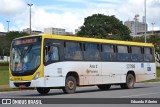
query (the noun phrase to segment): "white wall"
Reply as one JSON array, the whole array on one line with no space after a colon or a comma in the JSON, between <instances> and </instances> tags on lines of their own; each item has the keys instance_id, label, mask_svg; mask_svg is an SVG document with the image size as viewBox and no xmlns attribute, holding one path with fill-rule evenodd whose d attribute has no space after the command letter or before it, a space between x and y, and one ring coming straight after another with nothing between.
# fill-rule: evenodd
<instances>
[{"instance_id":1,"label":"white wall","mask_svg":"<svg viewBox=\"0 0 160 107\"><path fill-rule=\"evenodd\" d=\"M0 62L9 62L10 58L9 56L4 56L4 59L2 61L0 58Z\"/></svg>"}]
</instances>

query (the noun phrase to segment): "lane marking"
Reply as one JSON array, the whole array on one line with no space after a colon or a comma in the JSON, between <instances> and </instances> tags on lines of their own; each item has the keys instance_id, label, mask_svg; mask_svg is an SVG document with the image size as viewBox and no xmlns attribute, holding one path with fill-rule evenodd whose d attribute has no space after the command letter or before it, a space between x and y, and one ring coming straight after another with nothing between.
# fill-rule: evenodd
<instances>
[{"instance_id":1,"label":"lane marking","mask_svg":"<svg viewBox=\"0 0 160 107\"><path fill-rule=\"evenodd\" d=\"M155 92L157 93L153 93L141 94L135 95L125 96L119 97L122 98L128 98L140 96L144 96L148 95L159 94L160 92Z\"/></svg>"}]
</instances>

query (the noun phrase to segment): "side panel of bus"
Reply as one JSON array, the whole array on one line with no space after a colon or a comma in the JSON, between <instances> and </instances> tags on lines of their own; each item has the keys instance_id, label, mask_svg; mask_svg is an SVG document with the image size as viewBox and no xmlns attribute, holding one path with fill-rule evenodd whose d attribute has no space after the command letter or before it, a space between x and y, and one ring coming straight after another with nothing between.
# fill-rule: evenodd
<instances>
[{"instance_id":1,"label":"side panel of bus","mask_svg":"<svg viewBox=\"0 0 160 107\"><path fill-rule=\"evenodd\" d=\"M44 77L48 79L44 80L46 81L46 86L50 87L54 86L61 87L59 86L63 86L65 85L65 81L66 77L69 72L76 72L78 74L80 82L79 85L87 85L102 84L101 67L101 62L83 62L81 61L77 62L71 61L68 61L64 62L60 62L51 64L44 67Z\"/></svg>"},{"instance_id":2,"label":"side panel of bus","mask_svg":"<svg viewBox=\"0 0 160 107\"><path fill-rule=\"evenodd\" d=\"M47 46L55 47L59 49L59 53L60 59L47 64L44 67L45 88L46 87L61 87L65 86L65 84L66 76L71 72L77 73L79 81L79 85L86 85L107 84L112 84L125 83L127 74L130 71L134 72L136 80L136 82L138 82L151 79L155 79L155 64L153 61L153 52L152 52L150 47L126 46L128 45L125 45L102 44L96 43L86 43L70 41L52 40L51 39L46 41L45 46L49 47ZM74 51L72 46L79 46L80 50L76 50L79 56L80 51L83 53L83 58L78 60L76 59L80 57L81 56L76 57L76 58L74 56L76 52L73 54L70 53ZM84 53L88 50L92 50L90 54L86 54ZM88 57L92 56L93 52L95 57L88 59ZM137 53L134 53L134 49L135 51ZM146 52L145 54L145 50L146 48Z\"/></svg>"},{"instance_id":3,"label":"side panel of bus","mask_svg":"<svg viewBox=\"0 0 160 107\"><path fill-rule=\"evenodd\" d=\"M141 63L136 63L120 62L122 63L116 62L84 62L78 61L80 62L69 61L65 61L67 62L60 62L51 64L44 67L44 69L45 83L46 87L61 87L65 86L65 81L66 77L69 72L75 72L78 74L79 78L79 85L85 85L108 84L125 83L126 79L127 72L129 71L133 71L135 74L136 78L136 82L144 81L145 80L154 79L156 78L155 73L155 68L154 63L145 63L143 67L143 64ZM148 71L144 71L144 67L146 68L146 64L150 65L151 69L149 68L148 67Z\"/></svg>"},{"instance_id":4,"label":"side panel of bus","mask_svg":"<svg viewBox=\"0 0 160 107\"><path fill-rule=\"evenodd\" d=\"M144 63L142 64L141 62L141 68L144 69L144 73L143 74L139 74L139 73L138 69L136 72L137 72L136 78L136 82L144 81L147 80L156 79L156 67L155 63Z\"/></svg>"}]
</instances>

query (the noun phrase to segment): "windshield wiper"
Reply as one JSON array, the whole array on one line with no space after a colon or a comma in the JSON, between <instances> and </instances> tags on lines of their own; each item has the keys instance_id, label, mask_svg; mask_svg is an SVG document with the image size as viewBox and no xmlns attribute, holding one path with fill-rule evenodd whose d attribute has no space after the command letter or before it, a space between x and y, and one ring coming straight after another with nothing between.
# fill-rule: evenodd
<instances>
[{"instance_id":1,"label":"windshield wiper","mask_svg":"<svg viewBox=\"0 0 160 107\"><path fill-rule=\"evenodd\" d=\"M19 53L20 57L22 55L22 51L21 51L20 47L17 47L17 53Z\"/></svg>"},{"instance_id":2,"label":"windshield wiper","mask_svg":"<svg viewBox=\"0 0 160 107\"><path fill-rule=\"evenodd\" d=\"M29 53L33 46L33 44L30 45L30 47L29 45L26 51L27 52L24 52L23 58Z\"/></svg>"}]
</instances>

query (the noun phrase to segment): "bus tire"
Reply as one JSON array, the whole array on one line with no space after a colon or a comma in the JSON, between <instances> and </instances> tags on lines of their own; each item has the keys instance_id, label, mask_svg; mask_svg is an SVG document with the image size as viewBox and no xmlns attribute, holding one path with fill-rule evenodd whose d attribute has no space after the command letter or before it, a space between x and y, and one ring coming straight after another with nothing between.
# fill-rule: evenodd
<instances>
[{"instance_id":1,"label":"bus tire","mask_svg":"<svg viewBox=\"0 0 160 107\"><path fill-rule=\"evenodd\" d=\"M48 93L50 90L50 88L40 87L38 88L36 88L38 92L42 95L44 95L48 94Z\"/></svg>"},{"instance_id":2,"label":"bus tire","mask_svg":"<svg viewBox=\"0 0 160 107\"><path fill-rule=\"evenodd\" d=\"M111 85L112 84L107 84L103 85L97 85L97 87L101 90L106 90L110 89Z\"/></svg>"},{"instance_id":3,"label":"bus tire","mask_svg":"<svg viewBox=\"0 0 160 107\"><path fill-rule=\"evenodd\" d=\"M135 78L133 74L129 73L128 75L127 73L126 82L127 83L120 84L121 88L124 89L130 89L134 88L135 82Z\"/></svg>"},{"instance_id":4,"label":"bus tire","mask_svg":"<svg viewBox=\"0 0 160 107\"><path fill-rule=\"evenodd\" d=\"M66 94L71 94L75 93L76 88L77 84L76 79L72 76L68 76L66 79L65 83L65 87L62 88L63 92Z\"/></svg>"}]
</instances>

